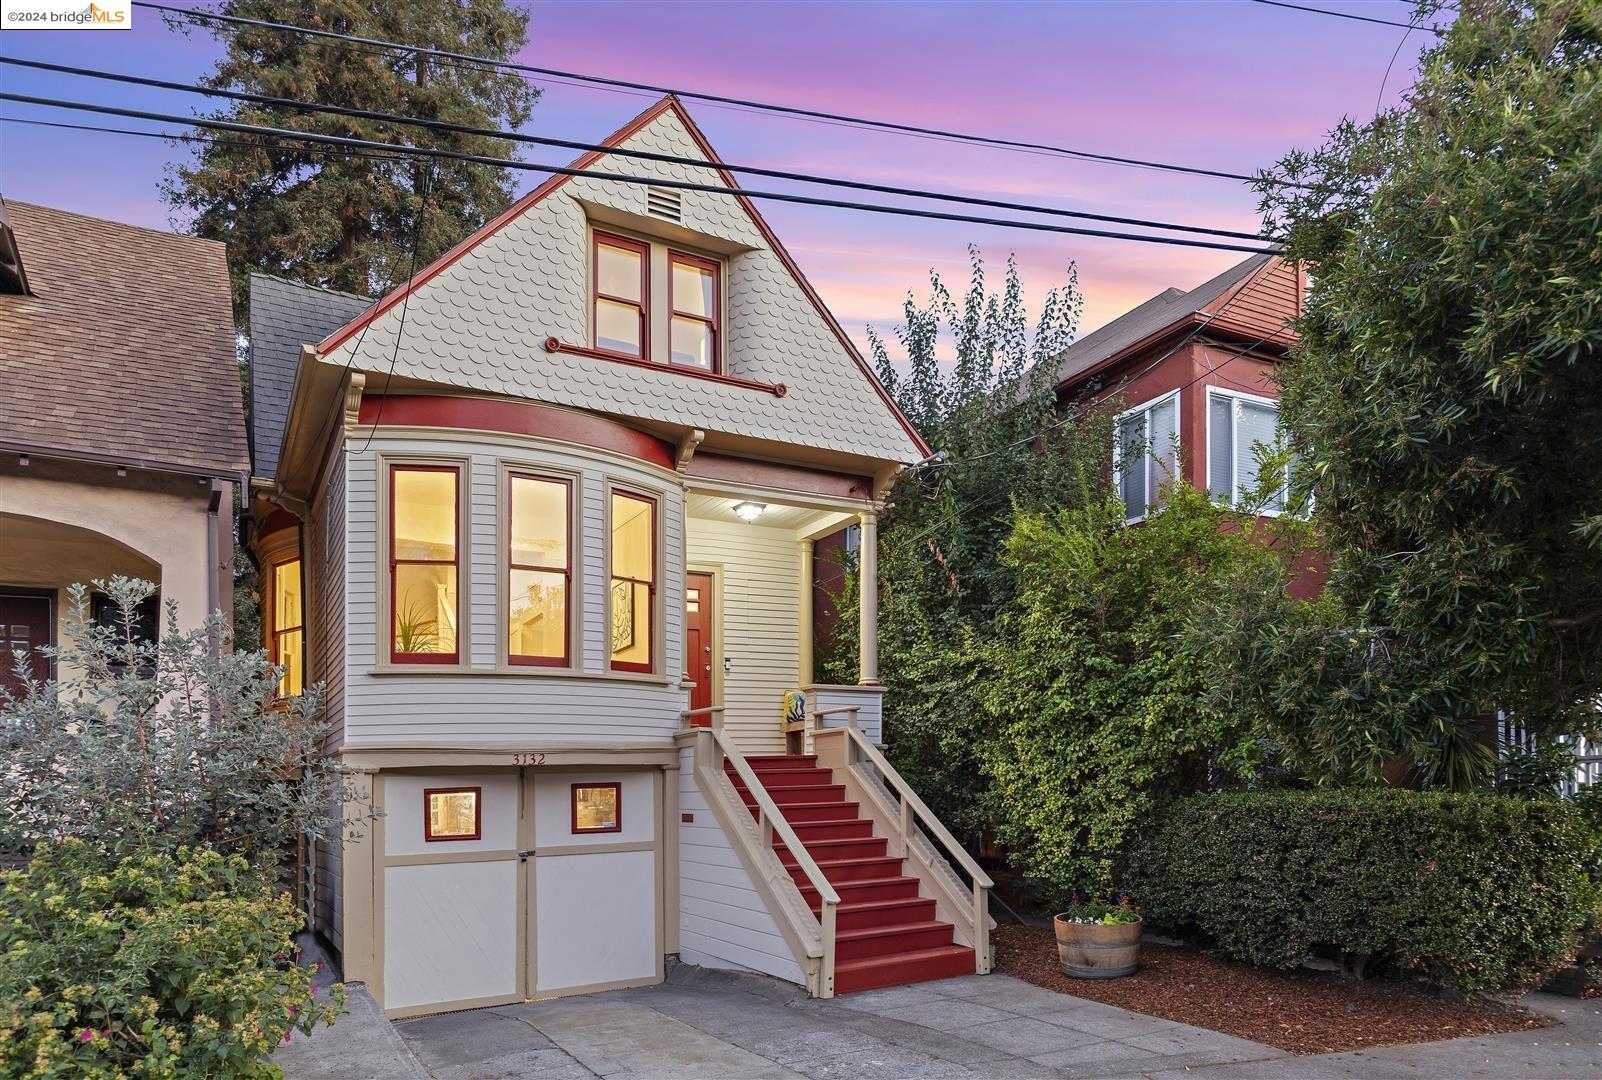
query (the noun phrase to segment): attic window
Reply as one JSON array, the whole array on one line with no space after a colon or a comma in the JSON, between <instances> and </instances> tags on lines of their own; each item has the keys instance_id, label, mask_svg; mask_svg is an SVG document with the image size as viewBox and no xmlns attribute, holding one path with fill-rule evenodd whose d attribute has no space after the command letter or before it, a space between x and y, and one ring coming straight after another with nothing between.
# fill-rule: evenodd
<instances>
[{"instance_id":1,"label":"attic window","mask_svg":"<svg viewBox=\"0 0 1602 1080\"><path fill-rule=\"evenodd\" d=\"M649 187L647 191L647 208L650 215L676 224L681 222L682 206L681 194L678 190Z\"/></svg>"}]
</instances>

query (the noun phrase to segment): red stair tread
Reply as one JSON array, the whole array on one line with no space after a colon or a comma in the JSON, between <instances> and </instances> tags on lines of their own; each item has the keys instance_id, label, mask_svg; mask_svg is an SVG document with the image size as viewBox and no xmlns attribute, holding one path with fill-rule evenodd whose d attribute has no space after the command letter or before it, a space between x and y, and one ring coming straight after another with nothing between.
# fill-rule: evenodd
<instances>
[{"instance_id":1,"label":"red stair tread","mask_svg":"<svg viewBox=\"0 0 1602 1080\"><path fill-rule=\"evenodd\" d=\"M969 946L952 945L891 955L837 962L835 970L835 990L837 994L900 985L973 973L975 963L974 950Z\"/></svg>"}]
</instances>

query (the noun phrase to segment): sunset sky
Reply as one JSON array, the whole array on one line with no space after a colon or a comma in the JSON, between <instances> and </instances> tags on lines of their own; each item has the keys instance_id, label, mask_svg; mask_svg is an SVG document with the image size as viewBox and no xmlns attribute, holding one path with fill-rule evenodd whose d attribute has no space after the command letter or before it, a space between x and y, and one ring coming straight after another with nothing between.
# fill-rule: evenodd
<instances>
[{"instance_id":1,"label":"sunset sky","mask_svg":"<svg viewBox=\"0 0 1602 1080\"><path fill-rule=\"evenodd\" d=\"M1388 104L1408 85L1425 33L1326 17L1236 0L1023 3L557 2L537 0L522 60L544 66L875 118L1241 172L1269 165L1291 147L1313 147L1343 115L1372 115L1388 63L1402 45L1383 95ZM832 308L859 342L866 323L889 329L909 288L924 296L929 269L965 281L967 243L976 242L995 265L1015 251L1032 300L1078 265L1087 331L1169 285L1189 288L1244 255L871 215L842 210L765 204L762 209ZM1256 229L1255 197L1243 184L890 134L693 102L687 105L725 160L1230 229ZM164 166L178 152L162 141L0 124L0 194L78 212L154 227L174 227L156 191ZM188 81L203 75L219 52L215 41L200 31L187 39L138 9L131 32L4 32L0 47L7 54ZM655 97L550 81L527 131L583 140L598 139L644 108ZM2 68L2 84L12 91L188 113L194 97ZM1399 0L1317 0L1321 6L1407 22L1412 10ZM137 124L0 103L0 115L91 123ZM541 179L523 172L520 190Z\"/></svg>"}]
</instances>

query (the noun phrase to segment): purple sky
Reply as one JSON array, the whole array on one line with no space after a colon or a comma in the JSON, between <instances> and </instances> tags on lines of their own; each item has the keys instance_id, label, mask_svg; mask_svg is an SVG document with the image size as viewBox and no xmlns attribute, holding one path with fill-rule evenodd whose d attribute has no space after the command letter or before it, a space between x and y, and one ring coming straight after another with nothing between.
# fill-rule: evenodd
<instances>
[{"instance_id":1,"label":"purple sky","mask_svg":"<svg viewBox=\"0 0 1602 1080\"><path fill-rule=\"evenodd\" d=\"M545 66L850 114L1240 172L1270 164L1289 147L1313 147L1343 115L1368 116L1404 30L1231 0L1023 3L537 2L523 61ZM1169 285L1191 287L1244 255L767 203L762 210L835 312L860 342L865 323L889 329L909 288L924 296L930 267L963 284L968 242L977 242L997 271L1008 252L1016 252L1032 304L1076 262L1086 303L1081 329L1091 329ZM1246 231L1257 226L1254 195L1238 182L1156 172L796 120L690 101L689 108L725 160ZM170 227L155 186L174 150L162 141L0 124L0 194L145 226ZM5 32L4 53L190 81L206 71L218 45L202 32L186 39L140 9L130 32ZM652 96L549 82L528 131L583 140L599 139L649 104ZM17 92L189 113L198 98L2 68L0 83ZM1406 21L1411 8L1399 0L1321 0L1322 6ZM1384 94L1388 103L1409 83L1425 33L1414 32L1402 48ZM131 126L127 122L0 103L3 115ZM541 179L524 172L520 190Z\"/></svg>"}]
</instances>

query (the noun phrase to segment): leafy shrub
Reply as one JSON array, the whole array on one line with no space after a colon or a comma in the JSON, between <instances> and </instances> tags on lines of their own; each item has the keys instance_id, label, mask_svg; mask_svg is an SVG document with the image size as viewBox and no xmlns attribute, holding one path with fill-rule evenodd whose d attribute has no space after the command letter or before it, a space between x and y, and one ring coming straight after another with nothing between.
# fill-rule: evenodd
<instances>
[{"instance_id":1,"label":"leafy shrub","mask_svg":"<svg viewBox=\"0 0 1602 1080\"><path fill-rule=\"evenodd\" d=\"M1173 804L1133 854L1125 883L1144 902L1147 918L1160 925L1197 934L1226 956L1266 966L1292 968L1314 947L1336 948L1355 970L1371 965L1393 974L1421 976L1465 993L1526 987L1567 958L1596 915L1598 837L1569 805L1492 795L1462 795L1387 789L1324 791L1261 791L1190 797Z\"/></svg>"},{"instance_id":2,"label":"leafy shrub","mask_svg":"<svg viewBox=\"0 0 1602 1080\"><path fill-rule=\"evenodd\" d=\"M309 1034L321 1020L331 1022L343 1005L343 989L336 986L325 1003L313 1000L315 972L294 965L292 936L300 921L288 898L263 883L241 858L185 848L171 854L136 855L110 866L85 843L71 840L37 847L30 867L6 875L0 888L0 1075L34 1078L61 1076L241 1077L278 1075L269 1053L294 1030Z\"/></svg>"}]
</instances>

